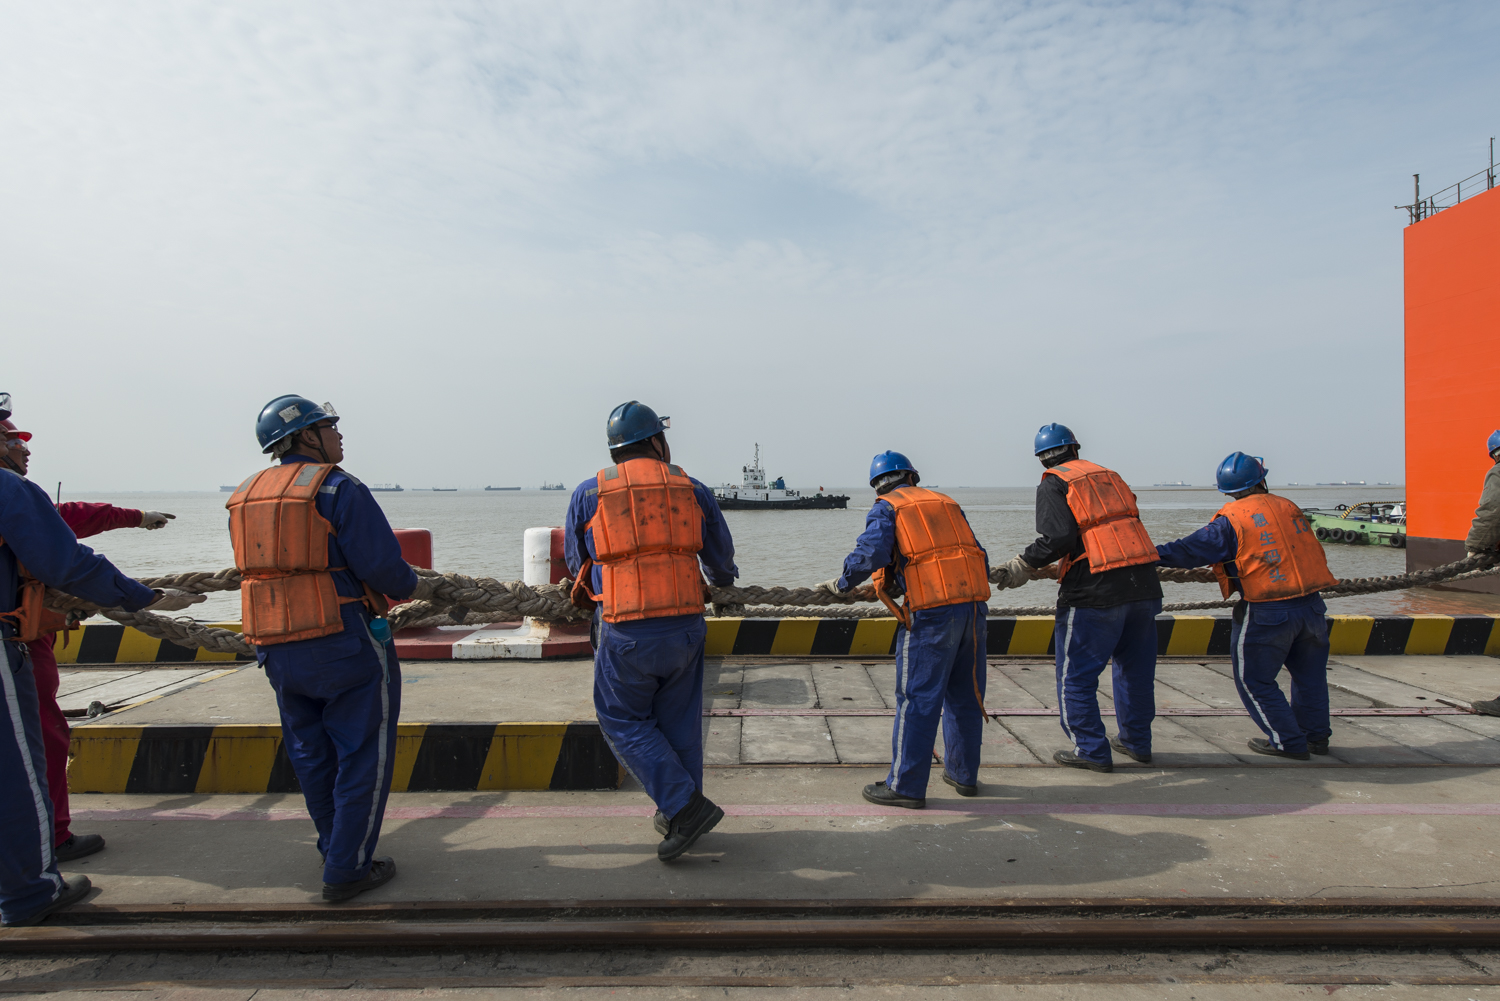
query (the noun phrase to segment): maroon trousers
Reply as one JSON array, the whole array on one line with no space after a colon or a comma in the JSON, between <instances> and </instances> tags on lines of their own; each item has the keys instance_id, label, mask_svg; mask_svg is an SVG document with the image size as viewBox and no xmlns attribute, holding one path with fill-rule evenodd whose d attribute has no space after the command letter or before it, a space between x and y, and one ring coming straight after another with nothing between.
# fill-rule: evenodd
<instances>
[{"instance_id":1,"label":"maroon trousers","mask_svg":"<svg viewBox=\"0 0 1500 1001\"><path fill-rule=\"evenodd\" d=\"M70 738L68 722L57 701L60 678L53 646L57 634L52 634L28 644L37 689L47 770L47 784L54 811L54 843L59 846L71 836L67 774Z\"/></svg>"}]
</instances>

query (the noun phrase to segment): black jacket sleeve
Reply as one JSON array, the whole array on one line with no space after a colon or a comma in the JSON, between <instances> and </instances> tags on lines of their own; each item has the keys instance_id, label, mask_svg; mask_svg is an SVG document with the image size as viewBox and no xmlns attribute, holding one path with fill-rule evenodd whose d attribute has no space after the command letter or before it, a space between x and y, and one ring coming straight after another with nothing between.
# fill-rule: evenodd
<instances>
[{"instance_id":1,"label":"black jacket sleeve","mask_svg":"<svg viewBox=\"0 0 1500 1001\"><path fill-rule=\"evenodd\" d=\"M1059 476L1049 475L1043 477L1037 489L1035 508L1036 529L1039 537L1021 555L1032 568L1044 567L1066 556L1082 555L1083 547L1078 524L1067 502L1067 485Z\"/></svg>"}]
</instances>

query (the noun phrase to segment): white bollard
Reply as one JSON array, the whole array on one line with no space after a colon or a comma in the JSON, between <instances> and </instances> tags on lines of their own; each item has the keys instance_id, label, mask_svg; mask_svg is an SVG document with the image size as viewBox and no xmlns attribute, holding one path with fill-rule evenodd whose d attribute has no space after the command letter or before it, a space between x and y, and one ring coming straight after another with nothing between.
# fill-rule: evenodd
<instances>
[{"instance_id":1,"label":"white bollard","mask_svg":"<svg viewBox=\"0 0 1500 1001\"><path fill-rule=\"evenodd\" d=\"M529 586L536 586L551 583L552 537L553 528L548 527L526 529L523 538L523 583Z\"/></svg>"}]
</instances>

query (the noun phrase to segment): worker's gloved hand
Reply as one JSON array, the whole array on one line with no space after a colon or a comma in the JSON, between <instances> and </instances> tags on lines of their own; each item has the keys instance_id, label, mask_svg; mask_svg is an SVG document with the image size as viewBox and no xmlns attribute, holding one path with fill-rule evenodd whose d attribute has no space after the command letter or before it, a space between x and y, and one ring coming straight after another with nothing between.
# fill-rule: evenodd
<instances>
[{"instance_id":1,"label":"worker's gloved hand","mask_svg":"<svg viewBox=\"0 0 1500 1001\"><path fill-rule=\"evenodd\" d=\"M1021 586L1033 578L1034 568L1025 562L1021 555L1017 555L1001 567L1006 572L1006 579L1003 585L1007 589Z\"/></svg>"},{"instance_id":2,"label":"worker's gloved hand","mask_svg":"<svg viewBox=\"0 0 1500 1001\"><path fill-rule=\"evenodd\" d=\"M166 526L167 522L175 519L175 515L170 513L154 511L143 511L140 527L149 530L154 530Z\"/></svg>"},{"instance_id":3,"label":"worker's gloved hand","mask_svg":"<svg viewBox=\"0 0 1500 1001\"><path fill-rule=\"evenodd\" d=\"M433 596L435 588L434 587L435 582L433 578L418 576L416 586L406 600L428 600Z\"/></svg>"},{"instance_id":4,"label":"worker's gloved hand","mask_svg":"<svg viewBox=\"0 0 1500 1001\"><path fill-rule=\"evenodd\" d=\"M205 596L200 594L194 594L175 589L153 589L158 596L157 600L146 606L143 610L150 611L178 611L207 600Z\"/></svg>"},{"instance_id":5,"label":"worker's gloved hand","mask_svg":"<svg viewBox=\"0 0 1500 1001\"><path fill-rule=\"evenodd\" d=\"M838 578L834 578L820 583L814 586L812 590L838 596L844 593L838 589Z\"/></svg>"}]
</instances>

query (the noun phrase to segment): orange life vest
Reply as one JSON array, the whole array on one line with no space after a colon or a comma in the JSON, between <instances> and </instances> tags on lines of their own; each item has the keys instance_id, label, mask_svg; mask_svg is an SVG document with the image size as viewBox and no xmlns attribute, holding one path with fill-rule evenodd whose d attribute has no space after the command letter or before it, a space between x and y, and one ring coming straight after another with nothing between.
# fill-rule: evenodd
<instances>
[{"instance_id":1,"label":"orange life vest","mask_svg":"<svg viewBox=\"0 0 1500 1001\"><path fill-rule=\"evenodd\" d=\"M15 635L7 638L18 642L27 643L35 641L47 634L63 627L66 623L62 616L43 608L46 586L42 581L30 575L18 559L17 570L19 581L16 608L10 612L0 613L0 620L10 621ZM0 536L0 545L4 545L4 539Z\"/></svg>"},{"instance_id":2,"label":"orange life vest","mask_svg":"<svg viewBox=\"0 0 1500 1001\"><path fill-rule=\"evenodd\" d=\"M707 590L696 554L702 549L702 516L691 479L680 467L648 457L636 457L597 472L597 509L588 526L592 531L596 563L601 567L603 619L611 623L689 614L703 614Z\"/></svg>"},{"instance_id":3,"label":"orange life vest","mask_svg":"<svg viewBox=\"0 0 1500 1001\"><path fill-rule=\"evenodd\" d=\"M1134 493L1117 473L1097 464L1078 458L1044 470L1043 476L1055 475L1067 483L1067 502L1079 526L1090 571L1095 574L1117 568L1159 562L1158 553L1141 521ZM1058 580L1062 579L1078 557L1065 557L1059 561Z\"/></svg>"},{"instance_id":4,"label":"orange life vest","mask_svg":"<svg viewBox=\"0 0 1500 1001\"><path fill-rule=\"evenodd\" d=\"M942 493L918 487L906 486L894 489L878 498L894 507L896 548L907 560L902 572L905 583L905 604L898 611L884 589L885 574L883 570L876 574L876 592L901 621L906 622L905 610L989 600L990 594L986 558L957 502Z\"/></svg>"},{"instance_id":5,"label":"orange life vest","mask_svg":"<svg viewBox=\"0 0 1500 1001\"><path fill-rule=\"evenodd\" d=\"M325 479L337 466L303 461L266 468L242 483L225 504L230 513L230 531L236 565L242 574L242 631L246 639L257 645L270 645L331 635L344 629L340 605L369 599L339 597L331 572L328 562L328 537L333 531L331 524L316 511L316 496Z\"/></svg>"},{"instance_id":6,"label":"orange life vest","mask_svg":"<svg viewBox=\"0 0 1500 1001\"><path fill-rule=\"evenodd\" d=\"M1238 545L1235 561L1241 593L1247 601L1269 601L1299 597L1333 585L1338 581L1328 569L1325 553L1306 518L1294 503L1277 495L1267 493L1252 495L1226 504L1215 515L1226 517L1236 533ZM1225 599L1233 594L1232 581L1223 564L1213 566Z\"/></svg>"}]
</instances>

